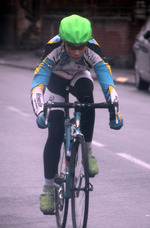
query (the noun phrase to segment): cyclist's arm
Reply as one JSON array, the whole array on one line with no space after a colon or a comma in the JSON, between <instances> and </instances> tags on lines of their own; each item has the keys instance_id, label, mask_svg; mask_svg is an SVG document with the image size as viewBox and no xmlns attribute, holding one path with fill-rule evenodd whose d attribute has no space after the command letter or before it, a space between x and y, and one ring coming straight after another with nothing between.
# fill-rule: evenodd
<instances>
[{"instance_id":1,"label":"cyclist's arm","mask_svg":"<svg viewBox=\"0 0 150 228\"><path fill-rule=\"evenodd\" d=\"M115 88L111 72L111 68L110 68L109 64L102 61L101 61L97 63L94 67L95 72L97 76L97 78L102 88L102 90L104 94L105 98L107 102L113 102L116 98L118 101L118 96L116 91Z\"/></svg>"},{"instance_id":2,"label":"cyclist's arm","mask_svg":"<svg viewBox=\"0 0 150 228\"><path fill-rule=\"evenodd\" d=\"M43 95L45 91L47 85L48 85L53 67L54 67L54 61L50 58L50 54L51 48L49 44L47 44L39 63L35 70L34 75L33 82L32 80L31 96L31 100L33 108L34 111L36 115L40 115L38 114L43 111L44 107L44 102Z\"/></svg>"},{"instance_id":3,"label":"cyclist's arm","mask_svg":"<svg viewBox=\"0 0 150 228\"><path fill-rule=\"evenodd\" d=\"M32 89L37 86L41 84L43 84L44 88L48 85L52 70L54 64L48 57L48 56L40 62L36 69L35 68L34 77L32 83Z\"/></svg>"},{"instance_id":4,"label":"cyclist's arm","mask_svg":"<svg viewBox=\"0 0 150 228\"><path fill-rule=\"evenodd\" d=\"M34 77L32 83L31 95L31 99L34 111L37 116L44 108L44 101L43 96L46 86L48 85L52 70L52 67L51 68L50 65L52 66L52 64L51 60L48 58L44 58L38 66L35 71Z\"/></svg>"},{"instance_id":5,"label":"cyclist's arm","mask_svg":"<svg viewBox=\"0 0 150 228\"><path fill-rule=\"evenodd\" d=\"M91 39L88 43L87 47L89 48L86 50L85 57L88 62L94 69L98 80L102 88L102 90L106 99L107 103L108 102L112 101L113 97L110 95L115 95L118 97L117 93L116 92L112 76L111 68L109 64L105 61L105 57L104 57L100 47L98 43L93 39Z\"/></svg>"},{"instance_id":6,"label":"cyclist's arm","mask_svg":"<svg viewBox=\"0 0 150 228\"><path fill-rule=\"evenodd\" d=\"M103 61L98 62L94 67L97 77L98 80L101 86L105 97L107 102L112 103L114 104L114 108L109 108L109 112L110 114L109 118L110 120L109 124L111 129L113 129L120 130L123 125L123 119L121 114L120 113L119 103L119 99L116 91L115 88L112 76L111 69L108 63L106 63L102 60Z\"/></svg>"},{"instance_id":7,"label":"cyclist's arm","mask_svg":"<svg viewBox=\"0 0 150 228\"><path fill-rule=\"evenodd\" d=\"M121 113L120 115L119 103L119 99L116 91L115 88L112 76L110 65L106 62L104 57L101 51L101 49L98 43L93 39L88 43L88 45L87 46L85 58L94 69L97 76L97 78L102 88L106 101L110 103L115 104L113 108L109 109L110 117L110 122L109 124L111 129L120 129L123 125L123 119ZM116 115L116 110L118 114ZM117 107L117 110L114 108Z\"/></svg>"},{"instance_id":8,"label":"cyclist's arm","mask_svg":"<svg viewBox=\"0 0 150 228\"><path fill-rule=\"evenodd\" d=\"M43 95L47 86L49 82L52 71L55 66L56 62L58 61L60 48L61 44L61 40L59 35L57 35L48 42L45 48L45 51L44 51L39 63L35 70L34 76L32 84L31 95L31 99L34 111L36 115L40 115L38 114L43 111L44 107L44 102Z\"/></svg>"}]
</instances>

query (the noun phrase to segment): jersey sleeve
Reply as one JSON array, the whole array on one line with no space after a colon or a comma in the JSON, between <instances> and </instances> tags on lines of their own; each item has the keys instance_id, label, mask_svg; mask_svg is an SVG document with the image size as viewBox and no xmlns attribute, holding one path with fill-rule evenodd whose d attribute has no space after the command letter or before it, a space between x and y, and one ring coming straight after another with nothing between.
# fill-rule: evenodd
<instances>
[{"instance_id":1,"label":"jersey sleeve","mask_svg":"<svg viewBox=\"0 0 150 228\"><path fill-rule=\"evenodd\" d=\"M98 43L93 39L91 40L90 40L87 46L88 47L87 52L87 60L94 69L95 73L96 73L97 79L100 84L104 95L107 102L113 102L114 96L112 98L111 94L113 90L113 94L117 95L114 84L112 76L111 68L109 64L104 56Z\"/></svg>"},{"instance_id":2,"label":"jersey sleeve","mask_svg":"<svg viewBox=\"0 0 150 228\"><path fill-rule=\"evenodd\" d=\"M44 51L39 63L35 70L34 75L33 82L32 80L31 97L31 101L33 108L35 114L38 115L44 110L44 102L43 95L48 84L50 79L51 74L57 60L58 53L61 42L58 40L59 36L55 37L47 43L47 44Z\"/></svg>"},{"instance_id":3,"label":"jersey sleeve","mask_svg":"<svg viewBox=\"0 0 150 228\"><path fill-rule=\"evenodd\" d=\"M34 73L34 77L32 83L32 89L37 86L41 84L45 85L44 86L44 88L48 85L52 70L54 64L46 55L45 59L42 60L37 67Z\"/></svg>"},{"instance_id":4,"label":"jersey sleeve","mask_svg":"<svg viewBox=\"0 0 150 228\"><path fill-rule=\"evenodd\" d=\"M48 85L52 70L54 67L57 61L59 54L61 44L61 40L59 35L57 35L48 42L43 53L39 63L35 70L34 75L33 81L32 84L32 89L37 86L41 84L45 85L44 86L44 88Z\"/></svg>"}]
</instances>

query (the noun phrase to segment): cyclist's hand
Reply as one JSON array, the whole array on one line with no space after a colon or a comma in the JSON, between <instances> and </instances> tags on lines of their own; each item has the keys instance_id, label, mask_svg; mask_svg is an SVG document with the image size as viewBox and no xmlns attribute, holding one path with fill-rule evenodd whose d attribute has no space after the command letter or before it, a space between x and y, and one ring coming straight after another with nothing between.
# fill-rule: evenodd
<instances>
[{"instance_id":1,"label":"cyclist's hand","mask_svg":"<svg viewBox=\"0 0 150 228\"><path fill-rule=\"evenodd\" d=\"M116 91L114 87L110 85L109 88L107 95L107 102L113 105L110 108L109 106L110 120L109 124L111 129L119 130L123 125L123 119L121 113L120 115L119 104L119 99Z\"/></svg>"},{"instance_id":2,"label":"cyclist's hand","mask_svg":"<svg viewBox=\"0 0 150 228\"><path fill-rule=\"evenodd\" d=\"M44 112L41 112L37 117L37 118L36 122L39 128L44 129L49 127L50 123L49 122L46 126L45 121Z\"/></svg>"},{"instance_id":3,"label":"cyclist's hand","mask_svg":"<svg viewBox=\"0 0 150 228\"><path fill-rule=\"evenodd\" d=\"M116 123L116 119L114 119L110 120L109 124L111 129L113 129L117 130L121 129L121 128L123 125L123 119L121 114L118 114L117 119L118 117L118 123Z\"/></svg>"},{"instance_id":4,"label":"cyclist's hand","mask_svg":"<svg viewBox=\"0 0 150 228\"><path fill-rule=\"evenodd\" d=\"M109 125L111 129L120 130L123 125L123 119L121 114L120 113L119 109L119 105L118 101L116 101L112 104L114 105L110 107L109 110L110 117L109 120L110 120ZM117 119L118 121L115 120Z\"/></svg>"}]
</instances>

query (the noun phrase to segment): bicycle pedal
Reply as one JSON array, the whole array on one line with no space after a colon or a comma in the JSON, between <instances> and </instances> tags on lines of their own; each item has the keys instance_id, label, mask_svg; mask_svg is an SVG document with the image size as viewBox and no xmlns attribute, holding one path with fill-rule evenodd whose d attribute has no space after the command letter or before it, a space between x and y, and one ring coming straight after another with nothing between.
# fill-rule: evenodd
<instances>
[{"instance_id":1,"label":"bicycle pedal","mask_svg":"<svg viewBox=\"0 0 150 228\"><path fill-rule=\"evenodd\" d=\"M93 191L93 186L90 182L89 185L89 191Z\"/></svg>"},{"instance_id":2,"label":"bicycle pedal","mask_svg":"<svg viewBox=\"0 0 150 228\"><path fill-rule=\"evenodd\" d=\"M89 178L94 178L95 176L96 175L89 174Z\"/></svg>"},{"instance_id":3,"label":"bicycle pedal","mask_svg":"<svg viewBox=\"0 0 150 228\"><path fill-rule=\"evenodd\" d=\"M43 212L44 215L55 215L57 213L55 211L51 213L45 213Z\"/></svg>"}]
</instances>

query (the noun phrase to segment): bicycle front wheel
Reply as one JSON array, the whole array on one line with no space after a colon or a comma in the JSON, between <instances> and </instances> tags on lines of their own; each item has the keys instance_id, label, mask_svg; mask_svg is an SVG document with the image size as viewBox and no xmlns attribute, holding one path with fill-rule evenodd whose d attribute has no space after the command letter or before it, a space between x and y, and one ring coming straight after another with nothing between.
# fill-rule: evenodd
<instances>
[{"instance_id":1,"label":"bicycle front wheel","mask_svg":"<svg viewBox=\"0 0 150 228\"><path fill-rule=\"evenodd\" d=\"M63 142L60 153L60 157L58 169L58 173L55 179L55 202L56 216L57 228L65 228L66 226L67 217L68 213L68 209L69 199L67 198L65 198L66 182L66 178L65 161L65 146Z\"/></svg>"},{"instance_id":2,"label":"bicycle front wheel","mask_svg":"<svg viewBox=\"0 0 150 228\"><path fill-rule=\"evenodd\" d=\"M85 148L85 141L82 139L80 139L73 143L72 148L72 152L71 173L71 185L72 195L71 200L72 218L73 228L86 228L87 224L88 215L89 199L89 185L88 164L88 157L87 152Z\"/></svg>"}]
</instances>

